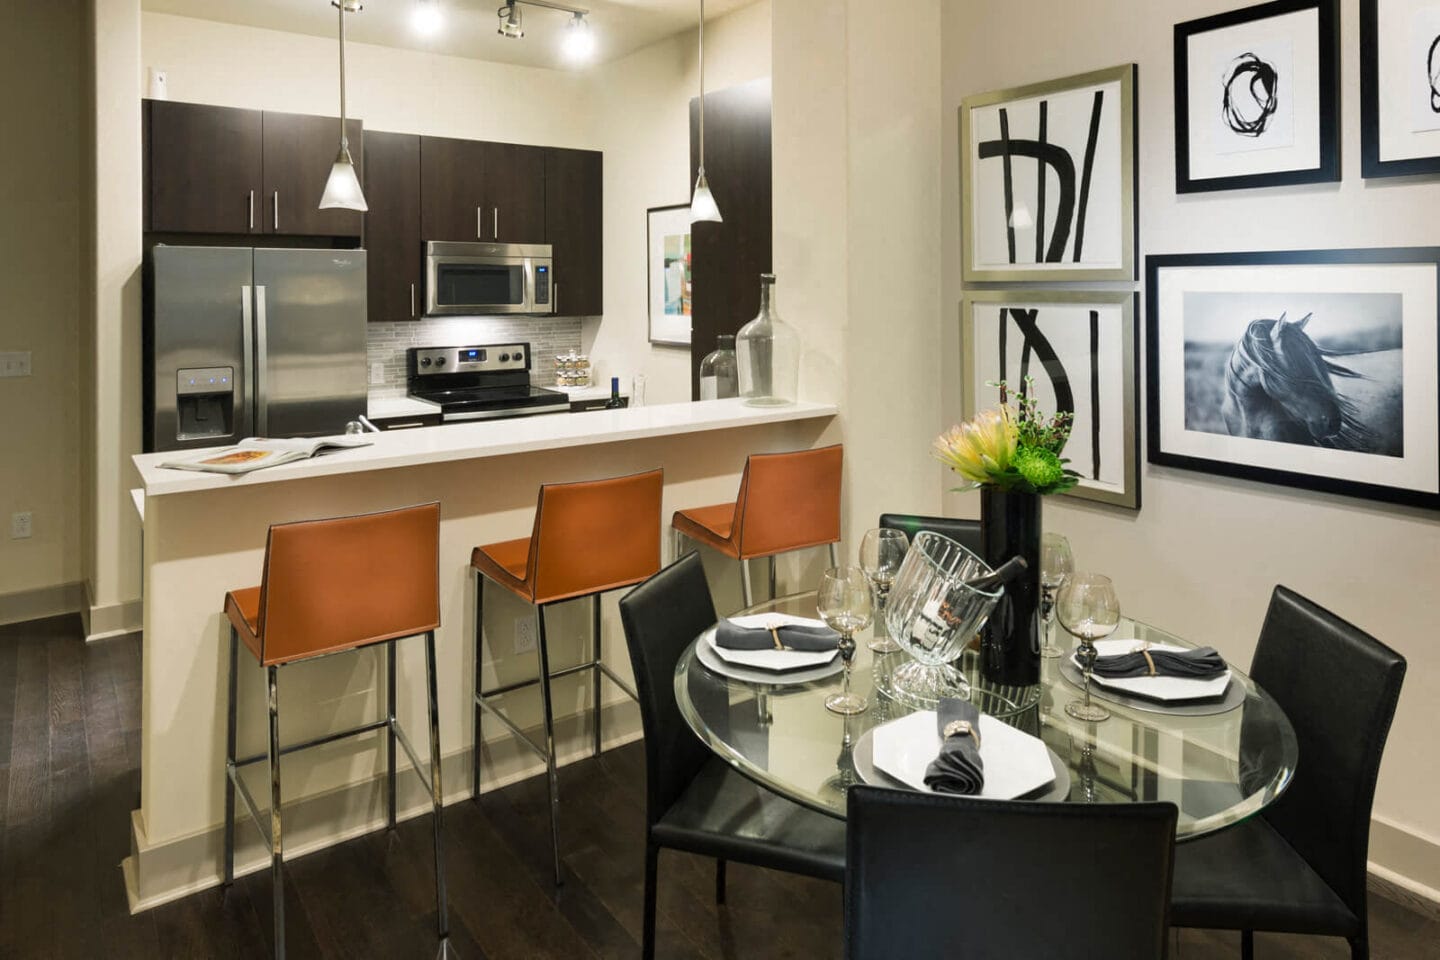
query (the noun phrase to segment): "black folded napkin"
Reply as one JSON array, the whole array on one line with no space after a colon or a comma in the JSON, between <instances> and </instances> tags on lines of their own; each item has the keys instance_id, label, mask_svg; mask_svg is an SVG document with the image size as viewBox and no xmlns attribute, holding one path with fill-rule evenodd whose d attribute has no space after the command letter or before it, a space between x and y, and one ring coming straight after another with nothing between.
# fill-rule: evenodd
<instances>
[{"instance_id":1,"label":"black folded napkin","mask_svg":"<svg viewBox=\"0 0 1440 960\"><path fill-rule=\"evenodd\" d=\"M937 703L938 726L942 741L938 756L926 768L924 783L935 792L966 795L978 794L984 786L983 762L980 755L979 732L979 709L967 701L955 698L944 698ZM956 721L967 721L975 734L954 734L948 737L944 734L947 726Z\"/></svg>"},{"instance_id":2,"label":"black folded napkin","mask_svg":"<svg viewBox=\"0 0 1440 960\"><path fill-rule=\"evenodd\" d=\"M1221 675L1227 668L1225 662L1214 648L1202 647L1183 651L1171 651L1152 649L1121 654L1097 657L1092 668L1093 675L1109 678L1124 678L1158 676L1204 680Z\"/></svg>"},{"instance_id":3,"label":"black folded napkin","mask_svg":"<svg viewBox=\"0 0 1440 960\"><path fill-rule=\"evenodd\" d=\"M741 627L726 619L721 619L717 625L715 639L718 646L739 650L764 650L779 649L802 652L823 652L837 649L839 635L827 626L784 625L773 629L760 627L752 628Z\"/></svg>"}]
</instances>

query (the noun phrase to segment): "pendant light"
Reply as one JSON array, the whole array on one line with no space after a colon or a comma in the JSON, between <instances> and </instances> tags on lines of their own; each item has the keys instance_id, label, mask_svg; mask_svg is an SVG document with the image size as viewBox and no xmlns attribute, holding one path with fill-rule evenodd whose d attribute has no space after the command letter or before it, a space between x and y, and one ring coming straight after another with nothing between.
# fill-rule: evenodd
<instances>
[{"instance_id":1,"label":"pendant light","mask_svg":"<svg viewBox=\"0 0 1440 960\"><path fill-rule=\"evenodd\" d=\"M346 209L366 212L368 208L349 150L346 129L345 44L345 16L347 12L359 12L363 7L361 0L331 0L339 12L340 122L340 146L325 186L319 205L320 209Z\"/></svg>"},{"instance_id":2,"label":"pendant light","mask_svg":"<svg viewBox=\"0 0 1440 960\"><path fill-rule=\"evenodd\" d=\"M692 197L690 219L692 223L704 221L713 222L724 222L709 186L705 171L705 146L704 27L704 0L699 0L700 13L699 26L699 72L700 88L699 111L699 153L698 174Z\"/></svg>"}]
</instances>

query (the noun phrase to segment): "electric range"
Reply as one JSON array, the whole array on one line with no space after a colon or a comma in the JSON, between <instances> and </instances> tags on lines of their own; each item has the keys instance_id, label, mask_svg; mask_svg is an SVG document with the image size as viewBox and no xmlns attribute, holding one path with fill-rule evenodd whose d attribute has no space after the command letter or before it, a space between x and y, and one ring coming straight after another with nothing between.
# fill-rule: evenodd
<instances>
[{"instance_id":1,"label":"electric range","mask_svg":"<svg viewBox=\"0 0 1440 960\"><path fill-rule=\"evenodd\" d=\"M407 382L409 396L438 404L444 423L565 412L570 410L569 398L564 393L530 385L531 353L529 343L513 343L473 346L408 348L407 353Z\"/></svg>"}]
</instances>

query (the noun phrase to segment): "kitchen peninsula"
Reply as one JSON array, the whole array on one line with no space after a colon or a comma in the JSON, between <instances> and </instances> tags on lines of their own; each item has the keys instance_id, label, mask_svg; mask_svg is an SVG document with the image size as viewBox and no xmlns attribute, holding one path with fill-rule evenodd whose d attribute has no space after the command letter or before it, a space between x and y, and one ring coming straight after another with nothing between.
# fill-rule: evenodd
<instances>
[{"instance_id":1,"label":"kitchen peninsula","mask_svg":"<svg viewBox=\"0 0 1440 960\"><path fill-rule=\"evenodd\" d=\"M233 477L159 468L171 454L146 454L133 458L144 495L144 622L141 805L132 816L132 851L124 870L132 907L151 906L218 882L222 825L227 622L221 609L225 591L259 584L267 530L273 523L356 514L435 500L441 504L441 626L437 634L444 792L452 802L468 794L474 615L472 546L529 534L540 484L617 476L664 467L664 522L675 509L733 499L747 454L813 447L839 439L835 406L807 402L760 409L734 399L429 427L373 435L373 444ZM284 758L287 859L375 828L383 820L383 739L374 734ZM297 665L281 678L282 741L290 742L373 719L382 713L384 666L381 653L369 651ZM486 686L535 675L531 608L494 591L486 602ZM265 752L264 672L242 657L239 675L239 751L244 755ZM424 729L423 646L417 641L399 645L398 713L402 726ZM553 682L561 756L581 753L587 688L578 676ZM588 615L559 606L550 622L552 663L575 662L589 643ZM485 767L487 787L532 774L533 758L497 731ZM638 711L624 695L607 684L604 733L608 745L639 736ZM605 660L622 677L630 672L613 606L618 595L605 598ZM268 864L268 853L242 819L237 838L237 873ZM532 689L505 707L523 728L539 721L538 698ZM414 777L401 777L400 809L419 813L429 804ZM716 578L717 604L739 605L733 569ZM262 764L246 777L264 777Z\"/></svg>"}]
</instances>

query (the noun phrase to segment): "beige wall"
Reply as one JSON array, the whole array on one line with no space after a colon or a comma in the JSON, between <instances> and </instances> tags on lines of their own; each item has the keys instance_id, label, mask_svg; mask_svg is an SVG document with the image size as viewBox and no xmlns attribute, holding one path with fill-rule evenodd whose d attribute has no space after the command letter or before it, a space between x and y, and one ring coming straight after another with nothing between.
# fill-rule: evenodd
<instances>
[{"instance_id":1,"label":"beige wall","mask_svg":"<svg viewBox=\"0 0 1440 960\"><path fill-rule=\"evenodd\" d=\"M0 0L0 123L8 143L0 157L0 351L31 351L32 377L0 380L0 624L75 609L82 570L79 355L86 234L82 166L85 137L85 0L58 0L45 4ZM10 540L10 517L16 510L33 512L33 536L27 540Z\"/></svg>"},{"instance_id":2,"label":"beige wall","mask_svg":"<svg viewBox=\"0 0 1440 960\"><path fill-rule=\"evenodd\" d=\"M605 316L603 324L588 320L585 335L601 376L645 374L647 378L647 403L677 402L690 399L690 351L685 348L653 346L648 343L648 304L646 250L647 208L688 202L692 185L689 178L689 102L698 92L697 32L687 31L597 69L589 80L605 152ZM761 1L706 24L706 86L713 91L771 75L770 1Z\"/></svg>"},{"instance_id":3,"label":"beige wall","mask_svg":"<svg viewBox=\"0 0 1440 960\"><path fill-rule=\"evenodd\" d=\"M1433 734L1433 706L1440 698L1440 651L1433 641L1433 602L1428 585L1440 557L1440 528L1433 514L1146 465L1142 477L1144 507L1138 514L1061 499L1046 502L1046 527L1069 535L1082 565L1114 576L1127 612L1211 644L1239 663L1249 662L1272 585L1286 583L1366 628L1409 658L1410 670L1380 777L1371 859L1440 897L1440 757ZM1342 3L1343 183L1233 192L1179 198L1174 191L1171 40L1173 23L1232 8L1226 0L1190 0L1157 5L1145 0L1095 0L1082 4L1058 4L1044 0L988 0L944 7L944 314L947 415L958 416L960 385L958 332L959 264L958 106L963 96L1131 61L1139 62L1140 251L1148 253L1435 244L1440 192L1433 181L1362 181L1359 171L1358 6ZM978 515L978 500L951 495L946 502L952 513Z\"/></svg>"}]
</instances>

